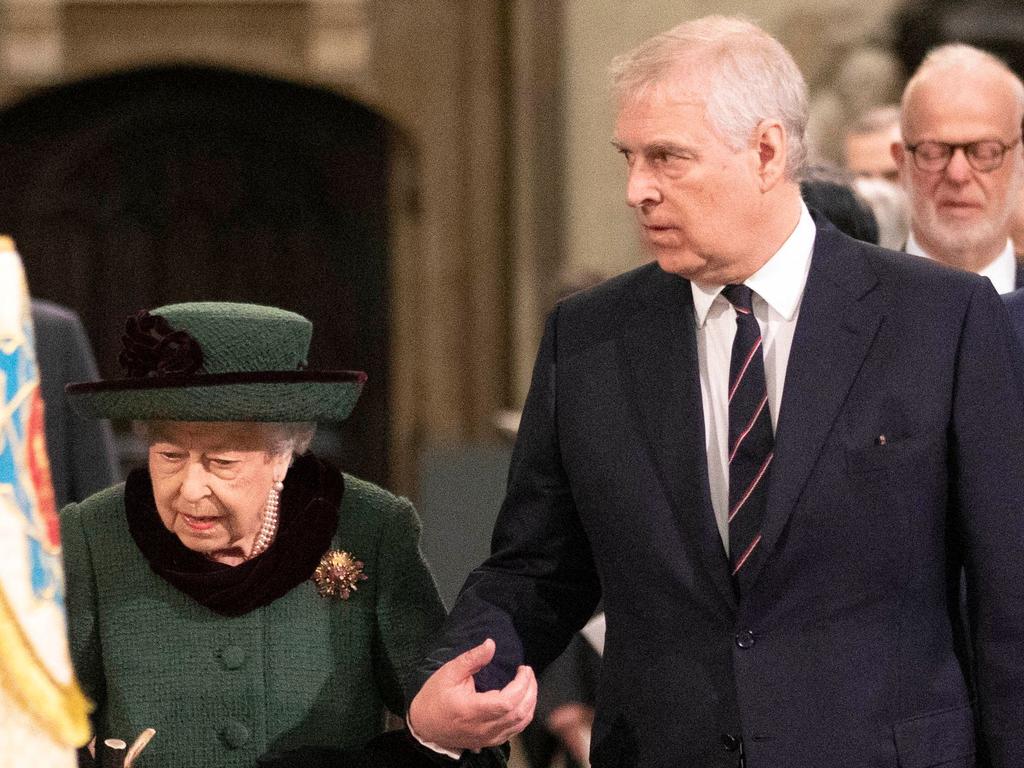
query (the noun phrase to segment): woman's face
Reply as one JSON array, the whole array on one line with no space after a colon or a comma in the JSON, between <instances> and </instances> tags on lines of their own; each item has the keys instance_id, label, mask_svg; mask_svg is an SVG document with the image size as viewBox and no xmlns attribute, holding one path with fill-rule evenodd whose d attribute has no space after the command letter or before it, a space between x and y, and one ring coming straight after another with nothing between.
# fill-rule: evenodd
<instances>
[{"instance_id":1,"label":"woman's face","mask_svg":"<svg viewBox=\"0 0 1024 768\"><path fill-rule=\"evenodd\" d=\"M158 422L150 424L148 464L157 511L165 527L176 535L185 546L218 562L233 565L243 562L252 549L261 525L264 506L274 482L285 478L291 454L269 455L266 426L256 423L224 422Z\"/></svg>"}]
</instances>

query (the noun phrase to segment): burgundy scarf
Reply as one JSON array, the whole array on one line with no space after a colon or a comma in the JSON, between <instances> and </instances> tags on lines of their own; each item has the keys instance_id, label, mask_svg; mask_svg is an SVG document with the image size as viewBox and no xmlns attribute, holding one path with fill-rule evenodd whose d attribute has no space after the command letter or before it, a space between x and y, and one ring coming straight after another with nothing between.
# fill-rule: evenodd
<instances>
[{"instance_id":1,"label":"burgundy scarf","mask_svg":"<svg viewBox=\"0 0 1024 768\"><path fill-rule=\"evenodd\" d=\"M127 478L124 494L127 519L131 535L153 571L172 585L214 612L227 616L239 616L271 603L310 577L329 547L337 526L338 510L344 490L343 478L338 469L308 454L296 460L288 472L280 498L278 532L270 547L259 556L235 566L218 563L184 546L176 535L165 528L157 512L148 471L141 469L133 470Z\"/></svg>"}]
</instances>

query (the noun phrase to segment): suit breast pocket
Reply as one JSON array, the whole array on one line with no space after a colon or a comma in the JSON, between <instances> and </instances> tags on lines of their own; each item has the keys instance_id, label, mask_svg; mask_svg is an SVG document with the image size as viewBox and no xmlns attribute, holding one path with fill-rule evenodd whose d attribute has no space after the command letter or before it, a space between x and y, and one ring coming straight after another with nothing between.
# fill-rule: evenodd
<instances>
[{"instance_id":1,"label":"suit breast pocket","mask_svg":"<svg viewBox=\"0 0 1024 768\"><path fill-rule=\"evenodd\" d=\"M891 440L877 440L872 444L846 448L846 464L848 473L855 475L883 472L927 462L933 455L944 454L944 434L926 434Z\"/></svg>"}]
</instances>

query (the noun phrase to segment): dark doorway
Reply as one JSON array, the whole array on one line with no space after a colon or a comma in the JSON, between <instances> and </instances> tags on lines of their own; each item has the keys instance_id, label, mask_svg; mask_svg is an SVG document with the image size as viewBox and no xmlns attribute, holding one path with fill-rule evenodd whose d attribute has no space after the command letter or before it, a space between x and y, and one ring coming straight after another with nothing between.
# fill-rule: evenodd
<instances>
[{"instance_id":1,"label":"dark doorway","mask_svg":"<svg viewBox=\"0 0 1024 768\"><path fill-rule=\"evenodd\" d=\"M116 376L120 329L124 317L137 309L190 300L233 300L275 305L301 313L315 323L310 366L365 369L370 378L352 418L339 431L323 430L316 447L337 459L345 469L377 482L387 482L389 320L388 241L388 160L397 137L387 121L364 106L327 91L253 75L209 68L171 67L116 74L47 90L0 113L0 232L12 234L24 259L31 294L66 304L80 313L92 340L103 377Z\"/></svg>"}]
</instances>

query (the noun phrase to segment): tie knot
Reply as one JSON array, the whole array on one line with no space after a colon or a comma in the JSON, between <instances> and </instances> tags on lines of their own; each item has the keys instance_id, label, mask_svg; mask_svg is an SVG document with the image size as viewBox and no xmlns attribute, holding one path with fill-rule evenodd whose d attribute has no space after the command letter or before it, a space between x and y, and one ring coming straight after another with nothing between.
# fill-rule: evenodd
<instances>
[{"instance_id":1,"label":"tie knot","mask_svg":"<svg viewBox=\"0 0 1024 768\"><path fill-rule=\"evenodd\" d=\"M725 286L722 293L725 297L734 307L738 311L744 314L750 314L752 311L752 301L753 291L747 286L743 284L731 284Z\"/></svg>"}]
</instances>

